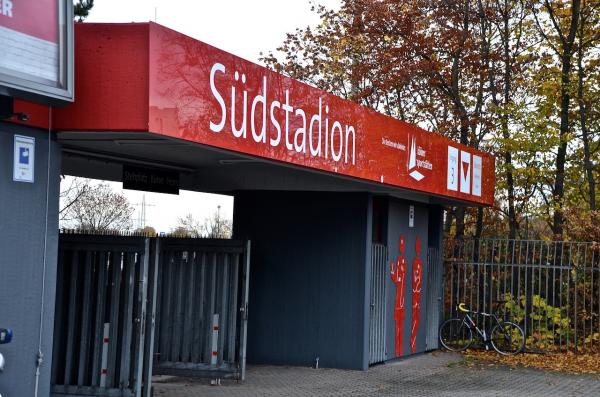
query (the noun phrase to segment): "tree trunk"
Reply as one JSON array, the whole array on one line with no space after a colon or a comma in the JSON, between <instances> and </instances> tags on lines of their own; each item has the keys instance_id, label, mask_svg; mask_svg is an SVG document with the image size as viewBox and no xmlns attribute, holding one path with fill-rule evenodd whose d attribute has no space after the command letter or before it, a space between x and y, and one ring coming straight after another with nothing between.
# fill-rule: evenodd
<instances>
[{"instance_id":1,"label":"tree trunk","mask_svg":"<svg viewBox=\"0 0 600 397\"><path fill-rule=\"evenodd\" d=\"M477 210L476 228L474 237L477 239L480 239L482 235L483 231L483 219L484 211L483 207L478 207Z\"/></svg>"},{"instance_id":2,"label":"tree trunk","mask_svg":"<svg viewBox=\"0 0 600 397\"><path fill-rule=\"evenodd\" d=\"M589 132L587 126L587 106L584 97L584 80L585 78L583 66L583 49L581 44L584 38L584 21L582 17L580 21L579 32L579 44L577 53L578 73L578 89L577 91L580 117L580 123L582 135L584 155L584 169L588 183L589 197L589 204L590 210L596 210L595 183L593 172L593 165L591 160Z\"/></svg>"},{"instance_id":3,"label":"tree trunk","mask_svg":"<svg viewBox=\"0 0 600 397\"><path fill-rule=\"evenodd\" d=\"M461 206L457 206L455 211L456 225L456 229L455 238L461 240L464 238L465 232L465 207Z\"/></svg>"},{"instance_id":4,"label":"tree trunk","mask_svg":"<svg viewBox=\"0 0 600 397\"><path fill-rule=\"evenodd\" d=\"M556 160L555 180L553 194L554 215L553 218L553 228L554 238L558 240L563 239L563 232L564 216L563 211L564 197L565 168L569 126L569 115L570 95L569 91L571 81L570 77L573 51L573 46L579 20L580 0L573 0L571 10L571 23L568 36L564 39L561 60L561 88L559 141Z\"/></svg>"},{"instance_id":5,"label":"tree trunk","mask_svg":"<svg viewBox=\"0 0 600 397\"><path fill-rule=\"evenodd\" d=\"M509 232L508 239L516 239L517 233L518 225L516 217L515 204L514 179L512 167L512 154L509 150L504 153L504 161L505 159L507 185L508 201Z\"/></svg>"},{"instance_id":6,"label":"tree trunk","mask_svg":"<svg viewBox=\"0 0 600 397\"><path fill-rule=\"evenodd\" d=\"M501 118L501 127L503 137L506 143L510 139L509 122L509 117L505 107L512 102L511 96L512 80L512 64L510 52L510 26L508 5L505 0L504 7L504 36L503 45L504 79L503 95L504 109ZM504 148L504 153L505 169L507 184L508 207L509 219L509 239L516 239L518 225L516 217L515 204L515 196L514 179L512 159L512 151L508 149Z\"/></svg>"}]
</instances>

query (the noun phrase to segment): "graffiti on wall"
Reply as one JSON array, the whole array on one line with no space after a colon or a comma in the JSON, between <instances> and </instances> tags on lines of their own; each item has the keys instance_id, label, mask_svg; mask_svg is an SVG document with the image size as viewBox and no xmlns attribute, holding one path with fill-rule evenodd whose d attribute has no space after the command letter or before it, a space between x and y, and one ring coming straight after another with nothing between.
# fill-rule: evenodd
<instances>
[{"instance_id":1,"label":"graffiti on wall","mask_svg":"<svg viewBox=\"0 0 600 397\"><path fill-rule=\"evenodd\" d=\"M415 244L415 257L412 264L412 325L411 330L410 345L412 353L416 353L416 345L417 335L420 323L421 297L422 280L423 270L423 264L420 255L421 245L419 236L417 236Z\"/></svg>"},{"instance_id":2,"label":"graffiti on wall","mask_svg":"<svg viewBox=\"0 0 600 397\"><path fill-rule=\"evenodd\" d=\"M403 333L404 313L405 291L406 282L407 264L405 256L405 239L404 235L400 235L399 242L399 254L396 260L391 262L391 276L392 280L396 286L395 309L394 313L395 325L395 349L396 357L401 357L403 353Z\"/></svg>"}]
</instances>

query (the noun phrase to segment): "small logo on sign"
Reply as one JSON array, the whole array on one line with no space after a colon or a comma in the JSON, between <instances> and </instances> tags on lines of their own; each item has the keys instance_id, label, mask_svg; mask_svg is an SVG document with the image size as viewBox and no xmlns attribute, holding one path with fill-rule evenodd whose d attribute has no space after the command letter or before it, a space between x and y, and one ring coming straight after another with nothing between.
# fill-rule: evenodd
<instances>
[{"instance_id":1,"label":"small logo on sign","mask_svg":"<svg viewBox=\"0 0 600 397\"><path fill-rule=\"evenodd\" d=\"M24 148L23 147L19 148L19 163L23 165L28 165L29 163L30 157L30 153L28 148Z\"/></svg>"},{"instance_id":2,"label":"small logo on sign","mask_svg":"<svg viewBox=\"0 0 600 397\"><path fill-rule=\"evenodd\" d=\"M425 176L417 170L417 152L416 137L411 137L413 138L408 140L410 140L409 149L409 157L408 168L409 174L414 180L418 181L422 180Z\"/></svg>"}]
</instances>

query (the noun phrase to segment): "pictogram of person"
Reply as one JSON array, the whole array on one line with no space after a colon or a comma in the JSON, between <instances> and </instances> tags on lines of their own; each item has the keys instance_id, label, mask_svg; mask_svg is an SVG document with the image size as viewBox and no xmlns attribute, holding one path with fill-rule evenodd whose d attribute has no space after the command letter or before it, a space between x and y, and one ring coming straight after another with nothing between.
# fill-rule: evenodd
<instances>
[{"instance_id":1,"label":"pictogram of person","mask_svg":"<svg viewBox=\"0 0 600 397\"><path fill-rule=\"evenodd\" d=\"M399 242L399 254L396 260L391 262L391 276L392 280L396 286L396 293L394 319L395 319L395 349L396 357L401 357L403 353L403 335L404 313L405 290L406 282L406 274L407 262L404 255L405 251L405 240L404 235L400 235Z\"/></svg>"},{"instance_id":2,"label":"pictogram of person","mask_svg":"<svg viewBox=\"0 0 600 397\"><path fill-rule=\"evenodd\" d=\"M420 239L417 235L415 246L416 255L412 264L412 317L412 323L410 343L412 354L416 353L416 344L417 334L420 322L420 308L421 294L423 270L423 264L420 256L421 244Z\"/></svg>"}]
</instances>

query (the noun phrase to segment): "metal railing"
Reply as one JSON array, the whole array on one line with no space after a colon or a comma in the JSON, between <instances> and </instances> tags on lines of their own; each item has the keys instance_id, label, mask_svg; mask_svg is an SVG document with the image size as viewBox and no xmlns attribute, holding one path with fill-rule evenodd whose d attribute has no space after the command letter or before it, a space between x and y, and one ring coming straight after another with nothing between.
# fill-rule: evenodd
<instances>
[{"instance_id":1,"label":"metal railing","mask_svg":"<svg viewBox=\"0 0 600 397\"><path fill-rule=\"evenodd\" d=\"M444 247L444 314L446 318L457 315L456 306L463 301L474 310L487 312L496 311L501 318L519 323L526 333L526 350L538 352L561 351L585 352L590 351L600 352L600 243L581 242L492 239L473 239L469 240L446 240ZM485 326L486 318L480 316L481 325Z\"/></svg>"}]
</instances>

